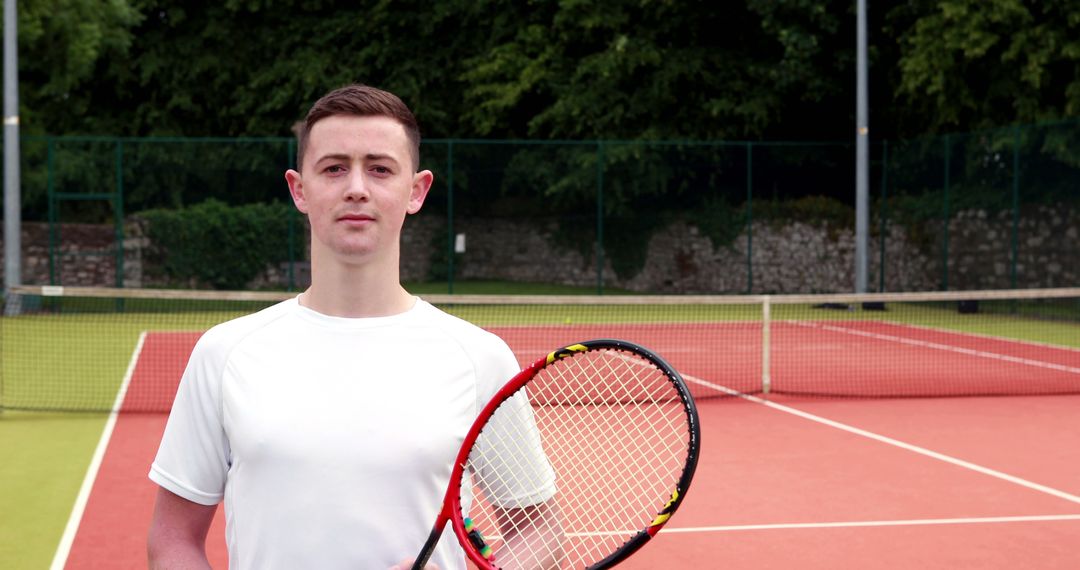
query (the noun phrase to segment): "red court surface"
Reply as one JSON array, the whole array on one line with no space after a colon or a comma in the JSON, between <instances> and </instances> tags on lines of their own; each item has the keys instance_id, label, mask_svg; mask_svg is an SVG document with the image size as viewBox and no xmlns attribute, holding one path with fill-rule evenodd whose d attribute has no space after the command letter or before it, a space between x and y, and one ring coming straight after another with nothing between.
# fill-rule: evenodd
<instances>
[{"instance_id":1,"label":"red court surface","mask_svg":"<svg viewBox=\"0 0 1080 570\"><path fill-rule=\"evenodd\" d=\"M1080 395L890 399L812 399L793 396L704 398L699 400L703 446L697 474L683 505L662 534L619 568L989 568L1080 568ZM67 568L138 567L145 565L145 536L156 487L145 477L165 423L165 414L120 414L69 555ZM691 352L679 354L672 345L668 353L692 383L708 370ZM216 568L226 567L221 520L213 528L210 551ZM921 357L942 352L952 358L987 358L924 346ZM735 354L753 349L738 344ZM138 364L131 383L140 382ZM982 343L977 352L991 353Z\"/></svg>"},{"instance_id":2,"label":"red court surface","mask_svg":"<svg viewBox=\"0 0 1080 570\"><path fill-rule=\"evenodd\" d=\"M890 323L859 321L780 321L770 326L770 378L773 391L794 394L821 394L864 397L891 397L1075 393L1080 391L1080 350ZM591 338L614 337L640 343L659 353L686 376L693 376L749 394L762 391L762 326L755 322L711 323L553 326L549 327L505 327L492 329L513 347L523 365L566 343Z\"/></svg>"},{"instance_id":3,"label":"red court surface","mask_svg":"<svg viewBox=\"0 0 1080 570\"><path fill-rule=\"evenodd\" d=\"M732 399L702 401L703 450L698 472L683 506L658 538L623 565L628 568L684 567L697 568L1080 568L1080 416L1080 395L1051 397L795 402L793 407L1072 495L1063 497L812 421L756 403ZM144 560L144 538L156 487L144 477L165 421L161 414L121 415L70 555L67 568L134 567ZM212 530L211 553L218 568L226 567L221 521Z\"/></svg>"}]
</instances>

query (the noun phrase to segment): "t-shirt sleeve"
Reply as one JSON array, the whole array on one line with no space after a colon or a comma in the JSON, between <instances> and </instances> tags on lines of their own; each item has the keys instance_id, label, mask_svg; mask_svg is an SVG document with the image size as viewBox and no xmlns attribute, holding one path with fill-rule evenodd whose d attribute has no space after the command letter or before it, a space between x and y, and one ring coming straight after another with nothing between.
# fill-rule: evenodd
<instances>
[{"instance_id":1,"label":"t-shirt sleeve","mask_svg":"<svg viewBox=\"0 0 1080 570\"><path fill-rule=\"evenodd\" d=\"M505 508L519 508L539 504L553 497L556 491L555 473L546 454L533 410L525 390L520 390L499 407L481 433L471 455L472 469L486 496L494 505ZM509 348L499 340L501 349L495 351L492 372L500 379L488 378L495 386L480 403L481 409L498 390L519 371L517 362Z\"/></svg>"},{"instance_id":2,"label":"t-shirt sleeve","mask_svg":"<svg viewBox=\"0 0 1080 570\"><path fill-rule=\"evenodd\" d=\"M222 419L221 384L228 350L212 329L199 340L194 349L182 377L157 455L150 469L149 478L162 487L188 500L205 505L213 505L221 502L230 463L230 450Z\"/></svg>"}]
</instances>

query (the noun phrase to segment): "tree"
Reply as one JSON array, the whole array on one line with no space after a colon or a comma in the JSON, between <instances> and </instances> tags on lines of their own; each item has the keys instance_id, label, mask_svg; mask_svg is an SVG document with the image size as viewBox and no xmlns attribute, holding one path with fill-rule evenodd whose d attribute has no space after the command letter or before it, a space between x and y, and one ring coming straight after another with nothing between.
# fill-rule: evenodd
<instances>
[{"instance_id":1,"label":"tree","mask_svg":"<svg viewBox=\"0 0 1080 570\"><path fill-rule=\"evenodd\" d=\"M42 115L48 132L143 135L284 135L317 95L345 82L364 81L397 91L414 106L428 137L686 138L690 139L755 138L772 134L829 138L844 133L831 113L849 114L847 101L838 106L851 81L836 82L833 74L850 70L850 46L838 47L850 34L848 3L802 1L780 4L759 0L740 6L703 1L524 2L513 0L342 3L329 0L229 0L221 2L166 0L128 0L114 3L114 17L94 16L111 25L92 57L70 58L38 32L23 39L44 54L39 61L70 60L80 71L51 93L79 99L77 106ZM75 7L86 0L37 0L42 13L61 10L71 22L85 19ZM31 72L24 79L28 94L54 80Z\"/></svg>"},{"instance_id":2,"label":"tree","mask_svg":"<svg viewBox=\"0 0 1080 570\"><path fill-rule=\"evenodd\" d=\"M748 0L742 3L718 3L705 0L551 0L464 0L343 2L332 0L107 0L23 0L20 15L24 120L29 132L143 135L285 136L316 96L343 83L362 81L397 91L415 108L427 137L618 139L751 139L848 140L853 136L854 78L854 8L851 0ZM871 125L876 139L1074 116L1080 109L1080 0L914 0L870 4Z\"/></svg>"},{"instance_id":3,"label":"tree","mask_svg":"<svg viewBox=\"0 0 1080 570\"><path fill-rule=\"evenodd\" d=\"M1020 0L924 0L906 4L891 10L888 26L902 46L898 63L897 100L909 125L906 135L951 130L967 130L1080 115L1080 0L1046 0L1037 2Z\"/></svg>"},{"instance_id":4,"label":"tree","mask_svg":"<svg viewBox=\"0 0 1080 570\"><path fill-rule=\"evenodd\" d=\"M464 73L467 122L480 135L555 138L694 139L756 138L770 132L782 132L786 120L797 132L813 118L785 112L793 103L819 105L847 89L838 85L829 72L850 66L851 55L827 50L839 28L844 10L827 10L820 2L802 1L778 6L776 2L752 1L745 6L704 1L652 2L563 0L520 10L520 2L492 2L488 12L517 25L495 25L496 41L490 49L470 56Z\"/></svg>"},{"instance_id":5,"label":"tree","mask_svg":"<svg viewBox=\"0 0 1080 570\"><path fill-rule=\"evenodd\" d=\"M110 61L125 58L134 40L132 30L141 20L141 14L127 0L24 0L19 2L18 13L21 121L26 132L77 132L84 121L94 123L107 109L96 107L88 93L97 85L113 83L108 70Z\"/></svg>"}]
</instances>

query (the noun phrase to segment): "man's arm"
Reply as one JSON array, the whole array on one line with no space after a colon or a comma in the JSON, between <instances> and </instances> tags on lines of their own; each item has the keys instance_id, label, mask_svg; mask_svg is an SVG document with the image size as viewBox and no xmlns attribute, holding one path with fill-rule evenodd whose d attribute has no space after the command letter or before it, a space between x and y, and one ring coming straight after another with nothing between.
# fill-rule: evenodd
<instances>
[{"instance_id":1,"label":"man's arm","mask_svg":"<svg viewBox=\"0 0 1080 570\"><path fill-rule=\"evenodd\" d=\"M503 549L517 553L515 569L527 570L556 569L560 567L560 561L564 558L563 541L565 536L558 507L553 498L538 505L520 508L506 509L495 509L503 539L503 543L493 555L497 563L505 563L505 556L500 560L500 553Z\"/></svg>"},{"instance_id":2,"label":"man's arm","mask_svg":"<svg viewBox=\"0 0 1080 570\"><path fill-rule=\"evenodd\" d=\"M155 507L148 538L148 560L150 569L210 569L205 545L208 532L218 505L202 505L183 498L159 486Z\"/></svg>"}]
</instances>

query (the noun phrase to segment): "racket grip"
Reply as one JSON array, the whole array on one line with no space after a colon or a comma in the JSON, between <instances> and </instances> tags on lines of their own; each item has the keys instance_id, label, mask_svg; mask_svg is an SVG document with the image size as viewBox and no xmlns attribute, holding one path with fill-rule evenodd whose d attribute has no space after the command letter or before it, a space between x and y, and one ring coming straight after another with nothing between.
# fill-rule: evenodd
<instances>
[{"instance_id":1,"label":"racket grip","mask_svg":"<svg viewBox=\"0 0 1080 570\"><path fill-rule=\"evenodd\" d=\"M421 551L417 556L411 570L422 570L429 560L437 544L441 537L443 528L443 524L436 524L423 546Z\"/></svg>"}]
</instances>

